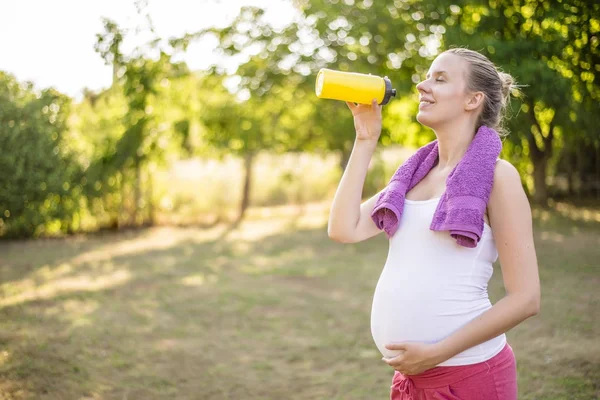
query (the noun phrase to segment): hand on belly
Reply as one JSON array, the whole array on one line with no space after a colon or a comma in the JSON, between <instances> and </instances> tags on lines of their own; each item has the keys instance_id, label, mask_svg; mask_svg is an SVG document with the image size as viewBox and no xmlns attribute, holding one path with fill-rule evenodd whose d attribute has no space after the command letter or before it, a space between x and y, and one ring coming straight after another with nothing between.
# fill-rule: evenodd
<instances>
[{"instance_id":1,"label":"hand on belly","mask_svg":"<svg viewBox=\"0 0 600 400\"><path fill-rule=\"evenodd\" d=\"M439 363L445 361L440 359L432 345L421 343L402 343L398 344L389 344L385 346L388 350L400 352L398 356L391 358L382 357L382 360L396 370L405 375L416 375L434 367Z\"/></svg>"}]
</instances>

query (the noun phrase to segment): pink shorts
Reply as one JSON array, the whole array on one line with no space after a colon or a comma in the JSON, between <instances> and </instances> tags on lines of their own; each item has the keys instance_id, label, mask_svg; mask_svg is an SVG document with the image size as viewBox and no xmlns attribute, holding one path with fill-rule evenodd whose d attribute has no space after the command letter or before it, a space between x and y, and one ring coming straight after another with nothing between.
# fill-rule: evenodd
<instances>
[{"instance_id":1,"label":"pink shorts","mask_svg":"<svg viewBox=\"0 0 600 400\"><path fill-rule=\"evenodd\" d=\"M393 377L390 398L392 400L475 400L479 399L492 400L517 400L517 392L516 360L511 347L507 344L499 354L484 362L470 365L458 366L448 366L436 367L417 375L406 376L396 371Z\"/></svg>"}]
</instances>

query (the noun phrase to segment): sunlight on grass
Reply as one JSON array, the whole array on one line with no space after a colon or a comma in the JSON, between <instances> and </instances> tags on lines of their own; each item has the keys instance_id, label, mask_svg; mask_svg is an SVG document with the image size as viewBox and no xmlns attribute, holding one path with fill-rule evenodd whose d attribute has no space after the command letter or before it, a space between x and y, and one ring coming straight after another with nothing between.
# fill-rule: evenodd
<instances>
[{"instance_id":1,"label":"sunlight on grass","mask_svg":"<svg viewBox=\"0 0 600 400\"><path fill-rule=\"evenodd\" d=\"M580 207L572 205L567 203L557 202L555 206L556 211L562 215L576 221L596 222L600 222L600 210L588 207Z\"/></svg>"},{"instance_id":2,"label":"sunlight on grass","mask_svg":"<svg viewBox=\"0 0 600 400\"><path fill-rule=\"evenodd\" d=\"M20 282L11 282L10 285L13 290L18 292L18 294L0 299L0 308L26 302L44 299L50 299L65 293L80 291L90 292L97 291L123 284L131 279L131 274L128 270L120 269L108 274L99 276L81 275L73 277L58 279L36 286L32 279L26 279Z\"/></svg>"},{"instance_id":3,"label":"sunlight on grass","mask_svg":"<svg viewBox=\"0 0 600 400\"><path fill-rule=\"evenodd\" d=\"M99 308L99 302L90 299L80 300L69 299L62 302L58 302L47 308L46 315L51 316L61 316L68 315L72 319L76 319L90 314Z\"/></svg>"},{"instance_id":4,"label":"sunlight on grass","mask_svg":"<svg viewBox=\"0 0 600 400\"><path fill-rule=\"evenodd\" d=\"M315 267L311 267L306 269L306 276L311 277L315 277L324 276L326 272L323 268Z\"/></svg>"},{"instance_id":5,"label":"sunlight on grass","mask_svg":"<svg viewBox=\"0 0 600 400\"><path fill-rule=\"evenodd\" d=\"M260 274L272 271L277 266L274 266L273 259L267 256L256 256L251 259L250 263L248 263L240 267L238 271L251 274Z\"/></svg>"},{"instance_id":6,"label":"sunlight on grass","mask_svg":"<svg viewBox=\"0 0 600 400\"><path fill-rule=\"evenodd\" d=\"M184 215L189 220L196 220L204 214L216 214L224 216L236 211L242 195L242 186L238 184L243 176L243 162L238 157L226 156L221 161L193 159L175 162L170 171L159 171L154 175L157 192L165 193L161 196L159 214ZM253 189L251 195L253 205L270 206L278 204L321 201L329 197L332 187L339 178L337 168L337 157L334 153L323 155L304 153L297 153L274 155L262 151L255 157L253 169ZM200 187L202 195L198 196Z\"/></svg>"},{"instance_id":7,"label":"sunlight on grass","mask_svg":"<svg viewBox=\"0 0 600 400\"><path fill-rule=\"evenodd\" d=\"M218 281L218 276L213 274L209 275L199 274L191 275L181 279L181 283L186 286L201 286L206 283L213 284Z\"/></svg>"},{"instance_id":8,"label":"sunlight on grass","mask_svg":"<svg viewBox=\"0 0 600 400\"><path fill-rule=\"evenodd\" d=\"M239 271L250 274L258 274L275 273L278 271L282 271L289 270L291 265L301 260L315 256L314 250L310 248L299 248L281 252L274 256L270 254L266 255L259 255L248 258L244 264L238 268ZM307 276L323 276L325 272L323 269L319 268L308 267L303 269L302 275Z\"/></svg>"},{"instance_id":9,"label":"sunlight on grass","mask_svg":"<svg viewBox=\"0 0 600 400\"><path fill-rule=\"evenodd\" d=\"M273 212L269 218L262 218L258 220L249 219L244 221L233 231L227 235L227 240L237 242L240 247L242 242L249 244L259 241L267 237L279 234L286 234L299 229L307 229L322 228L327 220L327 205L326 204L315 205L309 209L303 209L296 207L282 207L278 210Z\"/></svg>"},{"instance_id":10,"label":"sunlight on grass","mask_svg":"<svg viewBox=\"0 0 600 400\"><path fill-rule=\"evenodd\" d=\"M78 329L84 327L89 327L93 326L94 322L92 317L93 313L97 312L101 306L99 301L87 298L85 299L67 299L63 301L59 301L53 302L45 309L44 314L46 318L51 317L61 319L59 320L70 322L70 329Z\"/></svg>"},{"instance_id":11,"label":"sunlight on grass","mask_svg":"<svg viewBox=\"0 0 600 400\"><path fill-rule=\"evenodd\" d=\"M532 211L532 216L536 219L543 222L550 220L551 214L548 210L535 209L535 207Z\"/></svg>"},{"instance_id":12,"label":"sunlight on grass","mask_svg":"<svg viewBox=\"0 0 600 400\"><path fill-rule=\"evenodd\" d=\"M0 369L9 359L10 355L8 351L1 351L0 354Z\"/></svg>"},{"instance_id":13,"label":"sunlight on grass","mask_svg":"<svg viewBox=\"0 0 600 400\"><path fill-rule=\"evenodd\" d=\"M328 203L298 208L249 209L248 218L234 228L223 223L209 228L156 228L87 237L76 243L71 239L15 243L8 247L10 262L0 266L6 280L0 287L0 316L5 332L0 337L0 400L4 391L18 400L33 398L99 398L282 399L294 392L294 399L376 399L388 397L391 370L381 362L369 331L369 314L373 293L389 246L384 236L365 243L344 246L329 239L326 230ZM535 230L543 293L541 313L508 333L518 359L521 399L580 399L593 397L600 364L597 342L598 319L594 317L599 304L597 264L600 235L594 222L574 233L575 223L552 208L539 214L548 221ZM490 287L493 302L505 294L500 271L495 270Z\"/></svg>"},{"instance_id":14,"label":"sunlight on grass","mask_svg":"<svg viewBox=\"0 0 600 400\"><path fill-rule=\"evenodd\" d=\"M225 156L221 161L201 159L180 160L171 165L170 170L157 170L154 175L154 184L157 195L157 223L168 222L184 225L198 222L209 223L221 216L221 219L236 218L242 194L243 162L239 157ZM267 152L259 152L254 160L252 189L250 195L252 204L264 208L261 215L249 211L247 219L275 217L280 204L310 204L322 202L330 203L340 178L338 155L333 152L323 154L295 153L274 155ZM379 148L369 168L378 170L367 177L367 183L376 180L378 187L389 179L400 163L414 153L416 149L397 146L390 146L383 148ZM371 191L375 189L367 184Z\"/></svg>"},{"instance_id":15,"label":"sunlight on grass","mask_svg":"<svg viewBox=\"0 0 600 400\"><path fill-rule=\"evenodd\" d=\"M228 240L237 241L243 241L249 243L260 241L266 237L285 232L287 227L287 219L279 218L273 218L268 220L260 221L260 223L254 223L250 224L246 223L242 223L237 229L228 235Z\"/></svg>"},{"instance_id":16,"label":"sunlight on grass","mask_svg":"<svg viewBox=\"0 0 600 400\"><path fill-rule=\"evenodd\" d=\"M85 263L103 261L109 260L114 257L139 254L150 250L165 249L174 247L181 241L189 238L189 234L176 228L162 227L164 228L150 229L144 237L138 237L127 240L121 240L117 243L113 243L79 255L71 260L72 265L79 265Z\"/></svg>"},{"instance_id":17,"label":"sunlight on grass","mask_svg":"<svg viewBox=\"0 0 600 400\"><path fill-rule=\"evenodd\" d=\"M73 265L69 263L63 263L55 267L48 264L44 265L43 267L36 271L34 275L42 279L48 280L55 279L59 277L67 274L73 272Z\"/></svg>"},{"instance_id":18,"label":"sunlight on grass","mask_svg":"<svg viewBox=\"0 0 600 400\"><path fill-rule=\"evenodd\" d=\"M559 243L564 241L565 236L559 233L546 231L542 231L540 235L540 238L545 241L551 241Z\"/></svg>"}]
</instances>

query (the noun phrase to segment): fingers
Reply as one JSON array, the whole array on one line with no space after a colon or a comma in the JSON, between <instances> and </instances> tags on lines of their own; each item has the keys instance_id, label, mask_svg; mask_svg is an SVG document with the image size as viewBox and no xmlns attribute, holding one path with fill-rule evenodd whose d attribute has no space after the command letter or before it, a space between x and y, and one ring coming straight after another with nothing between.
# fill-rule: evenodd
<instances>
[{"instance_id":1,"label":"fingers","mask_svg":"<svg viewBox=\"0 0 600 400\"><path fill-rule=\"evenodd\" d=\"M372 111L376 111L377 112L381 111L382 106L378 104L378 103L377 99L372 99L371 104L357 104L353 102L349 102L347 101L345 102L349 109L353 112L357 110L362 110L370 108Z\"/></svg>"},{"instance_id":2,"label":"fingers","mask_svg":"<svg viewBox=\"0 0 600 400\"><path fill-rule=\"evenodd\" d=\"M378 103L377 99L373 99L371 105L371 109L378 114L381 114L382 108L382 106L378 104Z\"/></svg>"},{"instance_id":3,"label":"fingers","mask_svg":"<svg viewBox=\"0 0 600 400\"><path fill-rule=\"evenodd\" d=\"M383 357L382 360L391 366L397 366L401 365L404 359L404 356L401 354L394 357L390 357L390 358Z\"/></svg>"},{"instance_id":4,"label":"fingers","mask_svg":"<svg viewBox=\"0 0 600 400\"><path fill-rule=\"evenodd\" d=\"M401 358L397 357L386 359L385 357L381 359L391 367L395 370L403 374L405 374L409 372L403 362Z\"/></svg>"},{"instance_id":5,"label":"fingers","mask_svg":"<svg viewBox=\"0 0 600 400\"><path fill-rule=\"evenodd\" d=\"M403 374L406 374L410 371L404 365L400 364L388 364L391 368Z\"/></svg>"},{"instance_id":6,"label":"fingers","mask_svg":"<svg viewBox=\"0 0 600 400\"><path fill-rule=\"evenodd\" d=\"M386 345L385 344L386 349L393 350L398 350L407 351L408 349L408 345L405 343L391 343Z\"/></svg>"}]
</instances>

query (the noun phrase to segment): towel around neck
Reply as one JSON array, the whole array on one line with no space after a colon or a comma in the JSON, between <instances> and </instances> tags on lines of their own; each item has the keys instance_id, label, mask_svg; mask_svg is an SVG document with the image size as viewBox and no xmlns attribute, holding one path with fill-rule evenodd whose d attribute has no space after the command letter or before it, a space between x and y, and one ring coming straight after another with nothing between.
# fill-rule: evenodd
<instances>
[{"instance_id":1,"label":"towel around neck","mask_svg":"<svg viewBox=\"0 0 600 400\"><path fill-rule=\"evenodd\" d=\"M439 202L429 229L436 231L448 231L459 245L471 248L476 247L481 237L484 226L484 215L492 189L496 162L502 149L502 143L497 132L489 127L481 126L477 131L465 154L446 179L446 189ZM400 166L378 198L371 216L378 228L384 230L389 239L396 232L403 210L406 193L420 182L434 166L438 158L438 141L434 140L421 148Z\"/></svg>"}]
</instances>

